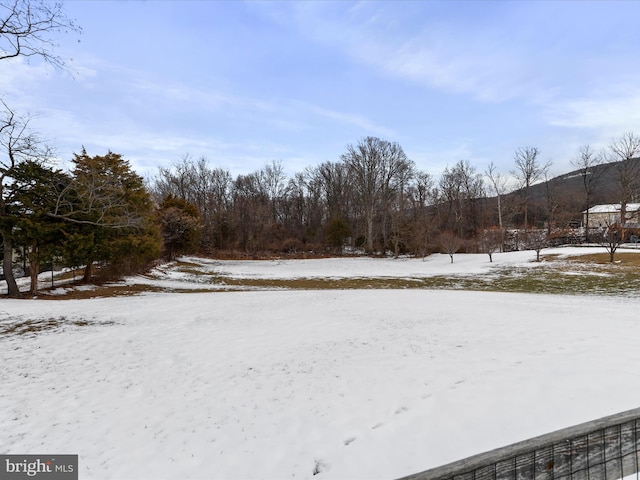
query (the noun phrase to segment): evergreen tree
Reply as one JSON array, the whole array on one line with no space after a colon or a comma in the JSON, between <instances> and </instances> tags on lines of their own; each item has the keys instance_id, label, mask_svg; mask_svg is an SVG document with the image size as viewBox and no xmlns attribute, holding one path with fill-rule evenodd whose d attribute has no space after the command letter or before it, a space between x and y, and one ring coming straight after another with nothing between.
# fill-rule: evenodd
<instances>
[{"instance_id":1,"label":"evergreen tree","mask_svg":"<svg viewBox=\"0 0 640 480\"><path fill-rule=\"evenodd\" d=\"M12 181L7 188L11 193L11 212L14 218L13 238L15 246L21 246L25 262L28 261L30 278L30 293L36 296L38 288L38 276L41 264L47 262L53 263L53 258L60 253L60 244L63 238L62 233L63 224L60 220L53 218L48 215L54 207L57 197L57 191L64 187L69 181L69 177L60 171L51 168L40 162L28 160L17 165L13 173Z\"/></svg>"},{"instance_id":2,"label":"evergreen tree","mask_svg":"<svg viewBox=\"0 0 640 480\"><path fill-rule=\"evenodd\" d=\"M13 274L14 246L14 239L20 214L20 202L16 197L19 190L17 186L21 183L17 179L21 165L26 162L43 165L50 157L50 151L29 128L29 118L21 117L0 99L3 108L0 114L0 233L2 238L3 256L3 272L9 295L17 297L20 293Z\"/></svg>"},{"instance_id":3,"label":"evergreen tree","mask_svg":"<svg viewBox=\"0 0 640 480\"><path fill-rule=\"evenodd\" d=\"M80 263L85 265L84 281L89 282L93 275L94 262L101 262L106 267L102 273L112 276L133 273L142 269L159 256L161 243L158 229L153 220L152 202L141 177L133 171L129 163L118 154L109 151L106 155L92 157L83 149L73 160L72 180L59 197L56 208L50 215L54 218L73 224L66 236L66 253L73 264Z\"/></svg>"}]
</instances>

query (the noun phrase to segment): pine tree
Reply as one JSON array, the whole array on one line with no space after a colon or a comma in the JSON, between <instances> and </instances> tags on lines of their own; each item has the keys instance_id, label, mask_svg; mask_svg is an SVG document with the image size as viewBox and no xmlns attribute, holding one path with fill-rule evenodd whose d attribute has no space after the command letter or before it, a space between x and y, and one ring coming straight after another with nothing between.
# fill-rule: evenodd
<instances>
[{"instance_id":1,"label":"pine tree","mask_svg":"<svg viewBox=\"0 0 640 480\"><path fill-rule=\"evenodd\" d=\"M14 169L12 181L7 187L12 199L10 210L14 220L13 236L14 246L22 246L22 253L29 265L30 283L30 293L36 296L38 289L38 278L41 264L47 262L53 263L53 258L60 253L60 243L63 238L63 224L60 220L52 218L48 214L54 207L57 197L56 192L69 182L69 177L60 171L52 168L41 162L29 160L21 163Z\"/></svg>"},{"instance_id":2,"label":"pine tree","mask_svg":"<svg viewBox=\"0 0 640 480\"><path fill-rule=\"evenodd\" d=\"M50 215L73 225L67 233L65 244L69 261L74 264L81 262L85 267L84 282L90 282L93 275L94 262L102 262L106 267L103 272L111 276L133 273L142 269L160 254L161 242L158 229L153 220L151 199L140 176L132 170L130 163L117 154L109 151L106 155L92 157L83 149L73 160L72 182L60 195L56 210Z\"/></svg>"}]
</instances>

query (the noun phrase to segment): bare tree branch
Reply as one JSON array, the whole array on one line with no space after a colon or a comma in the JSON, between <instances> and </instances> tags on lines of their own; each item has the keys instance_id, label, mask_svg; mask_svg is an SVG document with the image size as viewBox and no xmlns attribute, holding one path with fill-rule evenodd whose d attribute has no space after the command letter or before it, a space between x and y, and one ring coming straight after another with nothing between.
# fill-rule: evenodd
<instances>
[{"instance_id":1,"label":"bare tree branch","mask_svg":"<svg viewBox=\"0 0 640 480\"><path fill-rule=\"evenodd\" d=\"M0 2L0 60L22 57L28 60L32 57L39 57L52 66L62 69L66 69L66 60L53 52L59 45L52 39L55 34L72 32L81 33L81 28L73 20L68 18L64 13L62 3L39 0L6 0Z\"/></svg>"},{"instance_id":2,"label":"bare tree branch","mask_svg":"<svg viewBox=\"0 0 640 480\"><path fill-rule=\"evenodd\" d=\"M516 150L514 157L516 168L511 172L517 180L524 195L524 222L525 232L528 232L528 215L530 199L530 187L534 184L543 179L551 165L550 161L543 165L541 165L538 159L540 152L536 147L521 147Z\"/></svg>"}]
</instances>

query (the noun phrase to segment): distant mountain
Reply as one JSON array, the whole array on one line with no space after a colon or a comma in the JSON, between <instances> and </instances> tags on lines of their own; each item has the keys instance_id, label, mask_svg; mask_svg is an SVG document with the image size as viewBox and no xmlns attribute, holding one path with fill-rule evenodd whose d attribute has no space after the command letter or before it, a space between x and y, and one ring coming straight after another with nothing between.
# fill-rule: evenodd
<instances>
[{"instance_id":1,"label":"distant mountain","mask_svg":"<svg viewBox=\"0 0 640 480\"><path fill-rule=\"evenodd\" d=\"M598 179L590 200L590 205L585 204L585 190L582 171L576 170L555 177L546 182L538 183L530 187L530 199L532 204L543 206L547 203L548 191L560 203L561 207L570 210L572 214L579 217L584 209L597 204L620 203L619 170L624 162L613 162L595 166L589 174ZM640 185L640 158L630 160L629 171L634 171L639 173L633 180ZM515 200L523 195L522 188L507 195Z\"/></svg>"},{"instance_id":2,"label":"distant mountain","mask_svg":"<svg viewBox=\"0 0 640 480\"><path fill-rule=\"evenodd\" d=\"M612 162L593 167L590 174L598 179L588 205L585 200L585 189L583 181L583 176L580 170L575 170L531 186L529 192L528 222L530 226L542 227L546 224L550 205L553 210L551 217L553 223L560 226L573 226L580 225L583 219L583 211L595 205L604 204L620 203L619 171L624 162ZM509 225L522 225L524 220L523 209L524 194L523 189L518 189L502 196L502 209L504 224ZM489 196L480 200L478 204L483 210L491 215L493 224L497 224L497 200L495 196ZM632 199L633 202L640 202L640 158L634 158L627 165L627 171L637 172L635 177L631 179L636 185L637 198ZM552 199L551 206L548 201L550 196Z\"/></svg>"}]
</instances>

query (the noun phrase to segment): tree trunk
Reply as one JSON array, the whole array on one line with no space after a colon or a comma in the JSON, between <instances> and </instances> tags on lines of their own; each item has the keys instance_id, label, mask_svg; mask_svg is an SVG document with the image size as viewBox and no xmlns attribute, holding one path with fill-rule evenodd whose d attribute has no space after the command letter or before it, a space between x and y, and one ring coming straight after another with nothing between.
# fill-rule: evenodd
<instances>
[{"instance_id":1,"label":"tree trunk","mask_svg":"<svg viewBox=\"0 0 640 480\"><path fill-rule=\"evenodd\" d=\"M93 274L93 261L92 259L88 259L85 267L83 279L83 283L87 284L91 283L91 279Z\"/></svg>"},{"instance_id":2,"label":"tree trunk","mask_svg":"<svg viewBox=\"0 0 640 480\"><path fill-rule=\"evenodd\" d=\"M585 242L588 243L589 243L589 208L587 208L585 216Z\"/></svg>"},{"instance_id":3,"label":"tree trunk","mask_svg":"<svg viewBox=\"0 0 640 480\"><path fill-rule=\"evenodd\" d=\"M18 297L20 293L13 274L12 266L13 249L11 236L6 232L2 232L3 242L3 248L4 252L3 257L3 273L7 284L8 294L11 297Z\"/></svg>"},{"instance_id":4,"label":"tree trunk","mask_svg":"<svg viewBox=\"0 0 640 480\"><path fill-rule=\"evenodd\" d=\"M498 213L499 227L501 233L500 248L500 252L504 252L504 241L503 224L502 215L501 200L501 196L499 193L497 196Z\"/></svg>"},{"instance_id":5,"label":"tree trunk","mask_svg":"<svg viewBox=\"0 0 640 480\"><path fill-rule=\"evenodd\" d=\"M372 209L367 212L367 245L368 253L373 253L374 248L373 235L373 218L374 214Z\"/></svg>"},{"instance_id":6,"label":"tree trunk","mask_svg":"<svg viewBox=\"0 0 640 480\"><path fill-rule=\"evenodd\" d=\"M584 226L585 230L585 243L589 243L589 225L590 221L589 217L590 201L590 196L589 191L587 188L586 197L586 203L585 224Z\"/></svg>"},{"instance_id":7,"label":"tree trunk","mask_svg":"<svg viewBox=\"0 0 640 480\"><path fill-rule=\"evenodd\" d=\"M40 266L39 261L37 257L37 248L33 246L31 254L29 257L30 275L30 293L32 296L36 296L38 292L38 277L40 270Z\"/></svg>"}]
</instances>

